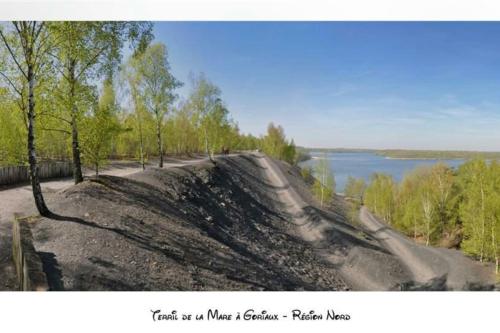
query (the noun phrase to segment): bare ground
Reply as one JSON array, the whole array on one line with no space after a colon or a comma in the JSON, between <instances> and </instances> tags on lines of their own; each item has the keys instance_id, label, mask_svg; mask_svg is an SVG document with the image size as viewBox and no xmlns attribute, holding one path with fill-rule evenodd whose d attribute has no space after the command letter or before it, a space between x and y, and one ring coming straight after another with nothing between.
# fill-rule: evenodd
<instances>
[{"instance_id":1,"label":"bare ground","mask_svg":"<svg viewBox=\"0 0 500 333\"><path fill-rule=\"evenodd\" d=\"M363 206L360 212L361 229L354 227L346 223L345 214L338 207L328 216L324 210L314 209L314 201L306 195L308 191L304 189L298 177L291 177L282 162L272 160L264 156L260 156L261 164L267 169L270 181L280 187L278 198L287 205L287 210L291 215L291 222L298 226L297 231L301 237L311 242L329 262L337 263L341 275L353 289L369 290L493 290L496 286L493 265L483 265L467 257L457 250L421 246L379 221ZM340 252L338 244L345 244ZM336 201L343 200L337 196Z\"/></svg>"},{"instance_id":2,"label":"bare ground","mask_svg":"<svg viewBox=\"0 0 500 333\"><path fill-rule=\"evenodd\" d=\"M15 213L19 214L24 217L36 215L37 213L32 194L31 186L27 183L10 186L0 186L0 290L18 290L15 274L15 269L12 260L12 244L11 240L12 230L12 221ZM114 161L100 170L103 175L124 176L140 171L142 167L139 163L131 161ZM46 199L50 202L55 201L51 198L57 195L57 192L69 187L73 185L73 180L70 176L70 178L44 180L42 183L42 190ZM179 159L167 158L165 161L165 167L171 167L180 166L201 161L203 158L193 159ZM95 173L91 170L84 170L85 176L89 176Z\"/></svg>"},{"instance_id":3,"label":"bare ground","mask_svg":"<svg viewBox=\"0 0 500 333\"><path fill-rule=\"evenodd\" d=\"M89 179L76 186L69 186L56 190L48 196L48 204L57 215L50 219L40 219L33 226L35 245L43 260L52 290L376 290L431 289L421 283L410 266L373 230L356 227L348 223L337 197L335 209L320 209L311 194L298 169L259 154L246 154L219 158L216 165L206 162L163 169L154 168L120 177L108 175ZM485 282L479 278L478 285Z\"/></svg>"},{"instance_id":4,"label":"bare ground","mask_svg":"<svg viewBox=\"0 0 500 333\"><path fill-rule=\"evenodd\" d=\"M493 270L491 265L484 265L465 256L458 250L425 246L419 245L375 218L366 207L362 207L360 214L360 221L388 250L399 258L401 262L405 264L411 273L413 278L411 283L405 287L408 289L445 290L488 290L493 289L495 281Z\"/></svg>"},{"instance_id":5,"label":"bare ground","mask_svg":"<svg viewBox=\"0 0 500 333\"><path fill-rule=\"evenodd\" d=\"M324 263L307 243L290 232L291 224L274 209L275 201L268 194L273 192L273 186L262 180L264 170L258 169L254 156L220 157L216 166L208 162L184 167L164 169L151 169L124 177L103 176L63 190L53 197L50 204L59 216L52 219L41 219L33 228L36 249L43 254L52 289L77 290L336 290L348 288L333 266Z\"/></svg>"}]
</instances>

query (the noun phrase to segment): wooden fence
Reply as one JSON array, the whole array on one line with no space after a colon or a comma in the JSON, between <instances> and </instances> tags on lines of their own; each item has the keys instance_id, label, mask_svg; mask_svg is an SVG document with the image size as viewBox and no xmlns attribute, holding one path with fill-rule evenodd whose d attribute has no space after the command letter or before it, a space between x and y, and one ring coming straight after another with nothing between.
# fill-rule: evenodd
<instances>
[{"instance_id":1,"label":"wooden fence","mask_svg":"<svg viewBox=\"0 0 500 333\"><path fill-rule=\"evenodd\" d=\"M41 179L57 178L68 177L73 175L73 167L71 161L63 161L61 162L40 162L38 166L39 168L39 175ZM24 182L29 181L29 166L7 166L3 167L0 167L0 185L8 185L20 183Z\"/></svg>"},{"instance_id":2,"label":"wooden fence","mask_svg":"<svg viewBox=\"0 0 500 333\"><path fill-rule=\"evenodd\" d=\"M15 217L12 231L13 241L13 259L15 264L19 290L24 291L45 291L49 290L46 274L43 270L43 264L33 245L33 240L31 230L28 221L20 219L16 216Z\"/></svg>"}]
</instances>

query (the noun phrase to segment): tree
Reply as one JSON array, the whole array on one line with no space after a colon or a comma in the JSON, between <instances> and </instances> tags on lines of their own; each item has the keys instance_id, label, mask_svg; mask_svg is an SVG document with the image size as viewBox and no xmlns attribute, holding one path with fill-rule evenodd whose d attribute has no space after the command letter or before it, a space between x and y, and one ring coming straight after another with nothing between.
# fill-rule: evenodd
<instances>
[{"instance_id":1,"label":"tree","mask_svg":"<svg viewBox=\"0 0 500 333\"><path fill-rule=\"evenodd\" d=\"M282 159L287 162L293 165L297 163L297 155L296 148L293 138L290 142L286 142L286 143L283 148L282 155Z\"/></svg>"},{"instance_id":2,"label":"tree","mask_svg":"<svg viewBox=\"0 0 500 333\"><path fill-rule=\"evenodd\" d=\"M383 219L387 224L392 224L394 219L396 188L396 184L391 176L381 173L374 173L371 178L370 184L366 188L364 199L366 206L372 210L375 214Z\"/></svg>"},{"instance_id":3,"label":"tree","mask_svg":"<svg viewBox=\"0 0 500 333\"><path fill-rule=\"evenodd\" d=\"M262 140L262 148L265 153L270 156L275 158L284 160L293 165L296 161L296 148L292 139L290 142L287 141L283 127L279 125L275 126L272 122L268 125L267 134Z\"/></svg>"},{"instance_id":4,"label":"tree","mask_svg":"<svg viewBox=\"0 0 500 333\"><path fill-rule=\"evenodd\" d=\"M172 146L172 151L178 154L183 154L188 155L188 154L200 151L200 133L196 123L198 118L194 110L190 107L189 103L183 103L180 107L175 110L173 115L171 124L172 128L166 133L171 135L169 141Z\"/></svg>"},{"instance_id":5,"label":"tree","mask_svg":"<svg viewBox=\"0 0 500 333\"><path fill-rule=\"evenodd\" d=\"M62 121L66 122L71 128L73 164L74 168L74 180L76 184L83 180L79 139L78 121L81 113L78 107L78 100L81 96L81 88L85 86L87 80L95 79L99 74L105 74L109 77L121 59L121 51L125 41L129 41L132 47L135 47L134 53L141 53L152 38L152 27L150 23L132 22L111 22L97 21L93 22L73 21L65 21L61 22L52 22L48 24L51 33L57 41L55 51L51 53L58 64L58 69L66 86L65 103L69 117L61 117Z\"/></svg>"},{"instance_id":6,"label":"tree","mask_svg":"<svg viewBox=\"0 0 500 333\"><path fill-rule=\"evenodd\" d=\"M401 183L400 182L396 206L396 215L397 217L394 225L399 229L405 231L408 235L412 235L415 241L421 232L423 218L421 210L421 206L418 199L418 191L420 176L417 172L413 171L405 175Z\"/></svg>"},{"instance_id":7,"label":"tree","mask_svg":"<svg viewBox=\"0 0 500 333\"><path fill-rule=\"evenodd\" d=\"M50 51L53 45L53 41L44 22L28 21L23 21L19 22L12 22L10 31L5 27L0 27L0 36L8 56L4 63L6 68L0 72L4 80L6 80L12 92L17 95L18 104L20 109L23 114L27 124L27 147L30 178L36 207L42 216L48 216L51 214L45 202L40 185L35 141L36 97L37 89L43 80L44 73L50 65L47 55Z\"/></svg>"},{"instance_id":8,"label":"tree","mask_svg":"<svg viewBox=\"0 0 500 333\"><path fill-rule=\"evenodd\" d=\"M430 169L422 169L424 172L423 176L419 185L417 194L420 202L425 228L425 232L426 246L430 246L431 234L434 232L433 228L434 226L433 221L435 217L436 211L436 193L432 179L429 174L424 174Z\"/></svg>"},{"instance_id":9,"label":"tree","mask_svg":"<svg viewBox=\"0 0 500 333\"><path fill-rule=\"evenodd\" d=\"M319 198L320 202L320 206L323 207L324 202L329 201L332 199L335 192L335 181L332 169L325 154L322 158L320 158L315 166L314 170L315 176L315 181L313 185L313 191L315 195Z\"/></svg>"},{"instance_id":10,"label":"tree","mask_svg":"<svg viewBox=\"0 0 500 333\"><path fill-rule=\"evenodd\" d=\"M462 196L459 206L459 216L463 226L464 238L461 245L465 252L475 256L481 261L486 260L492 260L496 262L496 269L498 273L499 245L498 247L500 216L500 168L497 162L492 162L488 165L484 160L473 160L464 164L459 168L458 175Z\"/></svg>"},{"instance_id":11,"label":"tree","mask_svg":"<svg viewBox=\"0 0 500 333\"><path fill-rule=\"evenodd\" d=\"M436 208L436 217L438 220L437 232L441 233L441 237L445 237L448 236L454 226L455 217L453 208L456 203L456 191L453 172L451 168L442 162L439 162L432 166L431 171L432 187L435 192Z\"/></svg>"},{"instance_id":12,"label":"tree","mask_svg":"<svg viewBox=\"0 0 500 333\"><path fill-rule=\"evenodd\" d=\"M174 90L181 86L181 82L176 79L170 72L170 67L167 57L167 50L164 44L158 43L149 46L139 58L136 64L139 77L140 87L140 91L143 96L146 107L155 116L157 141L159 158L159 167L163 168L163 157L164 151L162 129L164 118L176 97Z\"/></svg>"},{"instance_id":13,"label":"tree","mask_svg":"<svg viewBox=\"0 0 500 333\"><path fill-rule=\"evenodd\" d=\"M345 187L345 195L355 200L361 204L363 204L363 197L366 186L365 180L361 178L357 179L351 176L349 176Z\"/></svg>"},{"instance_id":14,"label":"tree","mask_svg":"<svg viewBox=\"0 0 500 333\"><path fill-rule=\"evenodd\" d=\"M121 67L122 79L128 84L128 91L132 100L133 109L135 118L133 122L136 128L136 131L138 135L139 147L139 154L140 160L143 170L145 170L145 160L144 153L145 155L144 128L143 122L145 107L143 98L140 93L140 74L138 73L139 63L139 56L131 56L128 60L126 64Z\"/></svg>"},{"instance_id":15,"label":"tree","mask_svg":"<svg viewBox=\"0 0 500 333\"><path fill-rule=\"evenodd\" d=\"M208 153L211 160L213 161L215 152L228 147L231 139L232 125L231 121L228 119L229 113L228 109L223 104L221 100L213 106L213 107L204 114L202 121L202 126L205 130L206 144L208 147Z\"/></svg>"},{"instance_id":16,"label":"tree","mask_svg":"<svg viewBox=\"0 0 500 333\"><path fill-rule=\"evenodd\" d=\"M211 141L210 128L211 123L210 119L217 109L222 110L221 90L217 86L207 79L203 73L201 73L196 77L194 76L191 78L192 90L188 100L189 107L194 111L197 127L201 129L205 153L213 163L214 161L213 157L210 151Z\"/></svg>"},{"instance_id":17,"label":"tree","mask_svg":"<svg viewBox=\"0 0 500 333\"><path fill-rule=\"evenodd\" d=\"M0 88L0 164L13 165L23 164L27 161L26 142L26 125L24 122L22 113L18 109L16 104L12 100L7 89Z\"/></svg>"},{"instance_id":18,"label":"tree","mask_svg":"<svg viewBox=\"0 0 500 333\"><path fill-rule=\"evenodd\" d=\"M100 167L107 159L110 153L112 140L121 130L116 114L118 107L116 103L112 81L109 79L104 82L103 91L98 104L93 109L93 114L84 118L83 135L83 145L87 162L95 167L96 176L98 176Z\"/></svg>"}]
</instances>

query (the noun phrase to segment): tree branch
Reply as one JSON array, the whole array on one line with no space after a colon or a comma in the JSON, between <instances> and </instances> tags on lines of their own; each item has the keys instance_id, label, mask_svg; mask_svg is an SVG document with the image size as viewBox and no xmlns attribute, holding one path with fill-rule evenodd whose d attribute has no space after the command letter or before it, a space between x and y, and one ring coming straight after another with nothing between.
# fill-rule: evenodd
<instances>
[{"instance_id":1,"label":"tree branch","mask_svg":"<svg viewBox=\"0 0 500 333\"><path fill-rule=\"evenodd\" d=\"M59 68L61 66L54 66L54 67L63 77L66 81L69 81L69 77L64 73L64 71ZM47 51L47 54L52 57L58 60L59 60L58 56L55 55L50 52Z\"/></svg>"},{"instance_id":2,"label":"tree branch","mask_svg":"<svg viewBox=\"0 0 500 333\"><path fill-rule=\"evenodd\" d=\"M52 131L62 132L66 134L71 135L71 132L70 132L66 130L61 129L45 128L40 128L41 130Z\"/></svg>"},{"instance_id":3,"label":"tree branch","mask_svg":"<svg viewBox=\"0 0 500 333\"><path fill-rule=\"evenodd\" d=\"M7 81L10 85L15 91L15 92L21 96L22 96L22 92L15 86L13 82L9 79L7 75L0 71L0 75L2 75Z\"/></svg>"},{"instance_id":4,"label":"tree branch","mask_svg":"<svg viewBox=\"0 0 500 333\"><path fill-rule=\"evenodd\" d=\"M26 74L19 63L4 35L1 29L0 30L0 37L2 38L3 42L7 48L12 58L18 67L22 74L26 79L28 79Z\"/></svg>"},{"instance_id":5,"label":"tree branch","mask_svg":"<svg viewBox=\"0 0 500 333\"><path fill-rule=\"evenodd\" d=\"M66 119L62 117L57 116L49 113L41 113L38 115L42 116L46 116L66 122L66 123L71 124L71 121Z\"/></svg>"},{"instance_id":6,"label":"tree branch","mask_svg":"<svg viewBox=\"0 0 500 333\"><path fill-rule=\"evenodd\" d=\"M81 75L87 70L106 49L107 48L107 44L106 46L102 47L84 66L77 75L76 74L75 80L78 80Z\"/></svg>"}]
</instances>

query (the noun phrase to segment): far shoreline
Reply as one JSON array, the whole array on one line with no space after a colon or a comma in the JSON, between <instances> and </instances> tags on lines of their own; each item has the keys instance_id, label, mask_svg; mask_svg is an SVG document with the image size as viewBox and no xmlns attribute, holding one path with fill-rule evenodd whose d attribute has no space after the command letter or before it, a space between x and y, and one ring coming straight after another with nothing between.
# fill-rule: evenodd
<instances>
[{"instance_id":1,"label":"far shoreline","mask_svg":"<svg viewBox=\"0 0 500 333\"><path fill-rule=\"evenodd\" d=\"M403 160L465 160L477 158L492 160L494 159L499 160L500 158L500 152L488 151L464 151L452 150L448 151L436 150L415 150L393 149L378 149L340 148L300 148L304 151L310 154L313 153L319 154L324 153L336 153L340 154L345 153L365 153L377 155L386 158L384 159ZM318 156L312 156L313 158Z\"/></svg>"}]
</instances>

